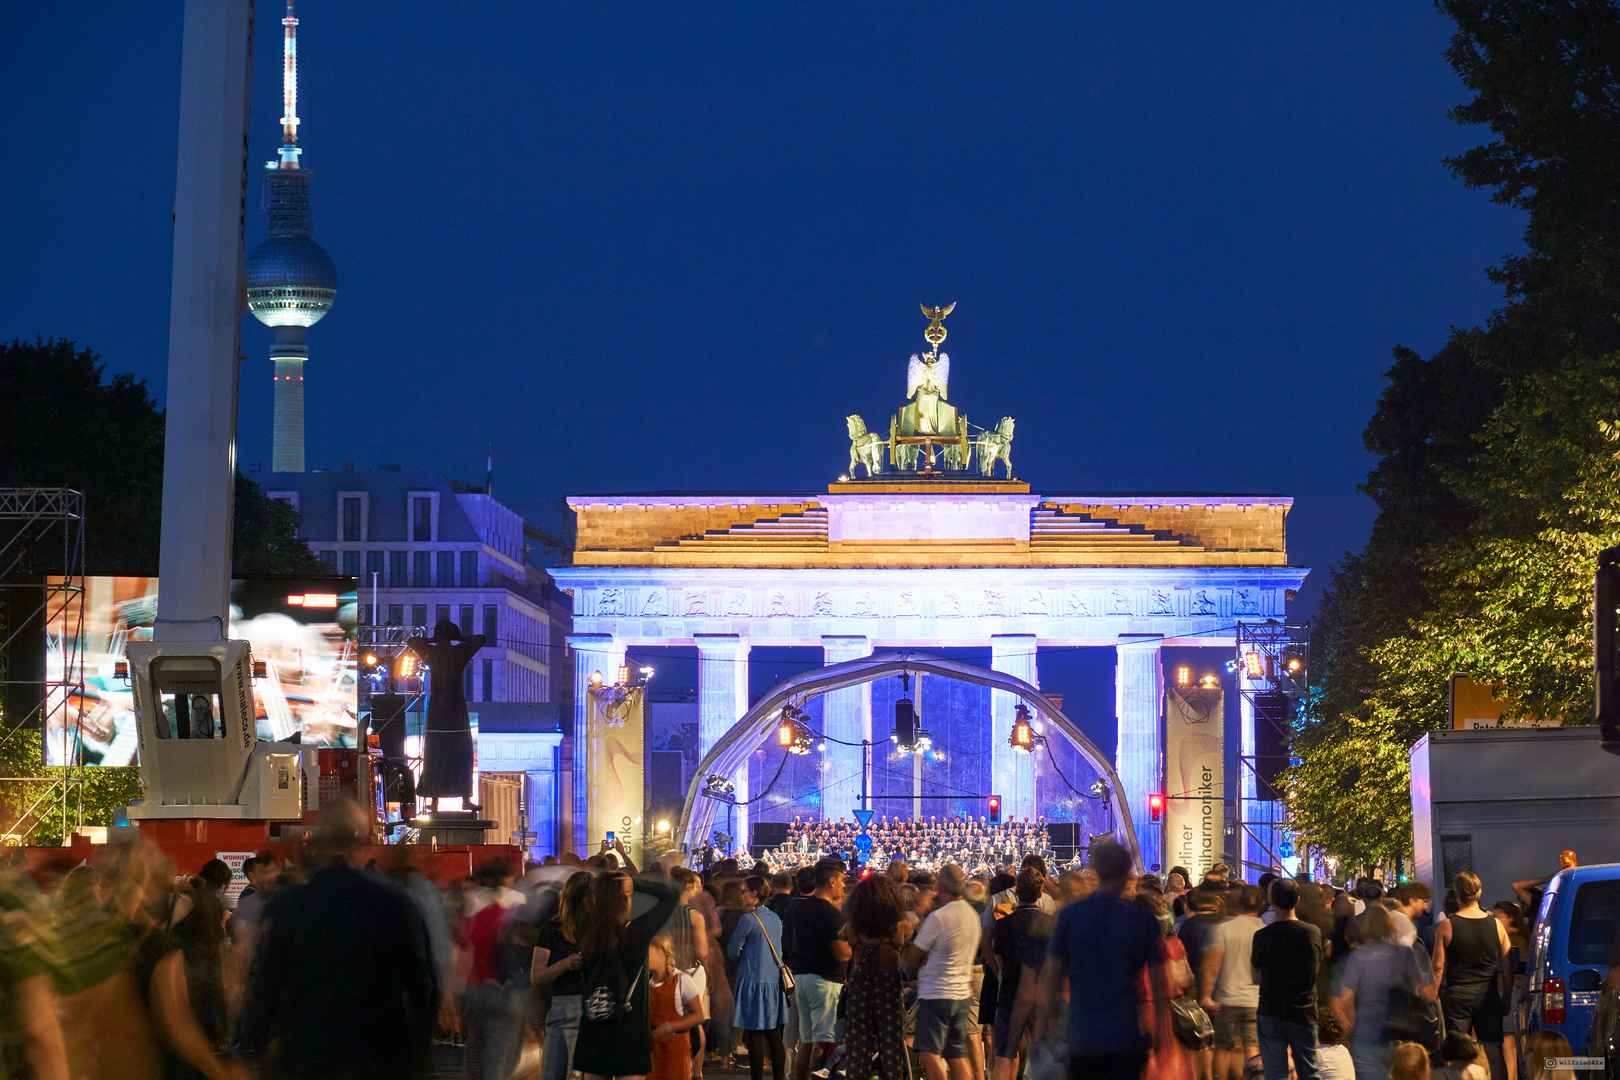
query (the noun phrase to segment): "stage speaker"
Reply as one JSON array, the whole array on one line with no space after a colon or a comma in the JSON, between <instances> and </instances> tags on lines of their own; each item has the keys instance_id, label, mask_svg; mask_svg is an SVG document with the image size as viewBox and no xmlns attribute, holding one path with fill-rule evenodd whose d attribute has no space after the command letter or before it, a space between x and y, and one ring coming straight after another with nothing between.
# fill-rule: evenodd
<instances>
[{"instance_id":1,"label":"stage speaker","mask_svg":"<svg viewBox=\"0 0 1620 1080\"><path fill-rule=\"evenodd\" d=\"M895 718L894 737L899 747L910 747L915 743L917 722L913 701L908 697L901 697L895 701Z\"/></svg>"},{"instance_id":2,"label":"stage speaker","mask_svg":"<svg viewBox=\"0 0 1620 1080\"><path fill-rule=\"evenodd\" d=\"M371 704L370 731L378 736L378 745L385 759L403 760L405 756L404 743L406 735L406 711L409 699L405 695L393 694L372 695Z\"/></svg>"},{"instance_id":3,"label":"stage speaker","mask_svg":"<svg viewBox=\"0 0 1620 1080\"><path fill-rule=\"evenodd\" d=\"M1048 821L1047 828L1053 850L1077 849L1080 845L1079 834L1079 824L1075 822L1052 822Z\"/></svg>"},{"instance_id":4,"label":"stage speaker","mask_svg":"<svg viewBox=\"0 0 1620 1080\"><path fill-rule=\"evenodd\" d=\"M679 751L650 751L648 755L648 785L647 798L654 820L667 820L674 822L679 816L686 793L683 783L684 767L683 754Z\"/></svg>"},{"instance_id":5,"label":"stage speaker","mask_svg":"<svg viewBox=\"0 0 1620 1080\"><path fill-rule=\"evenodd\" d=\"M22 727L32 731L42 731L46 696L46 585L43 575L24 573L8 574L7 588L0 590L0 625L3 629L4 669L6 683L0 690L7 728ZM17 558L27 558L28 552L24 551Z\"/></svg>"},{"instance_id":6,"label":"stage speaker","mask_svg":"<svg viewBox=\"0 0 1620 1080\"><path fill-rule=\"evenodd\" d=\"M1273 800L1280 798L1280 784L1282 772L1288 765L1288 732L1290 716L1290 702L1282 691L1268 690L1256 694L1254 698L1255 752L1255 769L1258 781L1258 798Z\"/></svg>"},{"instance_id":7,"label":"stage speaker","mask_svg":"<svg viewBox=\"0 0 1620 1080\"><path fill-rule=\"evenodd\" d=\"M788 839L789 822L757 822L752 825L750 849L757 853L765 849L778 847Z\"/></svg>"}]
</instances>

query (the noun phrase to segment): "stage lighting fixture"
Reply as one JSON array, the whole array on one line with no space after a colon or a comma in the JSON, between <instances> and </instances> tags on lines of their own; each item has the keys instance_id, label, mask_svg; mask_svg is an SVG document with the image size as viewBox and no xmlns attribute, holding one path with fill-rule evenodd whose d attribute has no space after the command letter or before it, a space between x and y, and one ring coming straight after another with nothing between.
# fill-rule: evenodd
<instances>
[{"instance_id":1,"label":"stage lighting fixture","mask_svg":"<svg viewBox=\"0 0 1620 1080\"><path fill-rule=\"evenodd\" d=\"M616 685L624 686L629 684L629 674L630 670L627 665L619 665L617 673L617 680Z\"/></svg>"},{"instance_id":2,"label":"stage lighting fixture","mask_svg":"<svg viewBox=\"0 0 1620 1080\"><path fill-rule=\"evenodd\" d=\"M1258 679L1262 677L1264 671L1262 655L1256 651L1251 651L1244 654L1243 658L1244 674L1250 679Z\"/></svg>"},{"instance_id":3,"label":"stage lighting fixture","mask_svg":"<svg viewBox=\"0 0 1620 1080\"><path fill-rule=\"evenodd\" d=\"M1213 673L1206 673L1201 680L1201 688L1207 690L1216 690L1220 688L1220 681L1217 675Z\"/></svg>"},{"instance_id":4,"label":"stage lighting fixture","mask_svg":"<svg viewBox=\"0 0 1620 1080\"><path fill-rule=\"evenodd\" d=\"M590 677L590 684L594 687L598 687L602 684L603 676L601 670L594 670Z\"/></svg>"},{"instance_id":5,"label":"stage lighting fixture","mask_svg":"<svg viewBox=\"0 0 1620 1080\"><path fill-rule=\"evenodd\" d=\"M1177 666L1176 673L1176 684L1183 687L1191 685L1192 679L1191 668L1185 665Z\"/></svg>"},{"instance_id":6,"label":"stage lighting fixture","mask_svg":"<svg viewBox=\"0 0 1620 1080\"><path fill-rule=\"evenodd\" d=\"M1033 731L1030 713L1026 705L1019 703L1016 709L1014 722L1009 738L1009 746L1016 750L1025 751L1032 751L1035 743L1035 735Z\"/></svg>"}]
</instances>

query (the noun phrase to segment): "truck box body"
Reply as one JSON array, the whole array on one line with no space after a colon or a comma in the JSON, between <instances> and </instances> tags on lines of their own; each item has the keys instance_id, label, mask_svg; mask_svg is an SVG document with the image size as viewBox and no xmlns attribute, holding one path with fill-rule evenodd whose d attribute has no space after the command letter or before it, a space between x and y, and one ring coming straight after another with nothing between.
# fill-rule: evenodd
<instances>
[{"instance_id":1,"label":"truck box body","mask_svg":"<svg viewBox=\"0 0 1620 1080\"><path fill-rule=\"evenodd\" d=\"M1436 910L1453 874L1469 869L1482 879L1482 905L1513 898L1512 882L1558 872L1560 851L1574 849L1580 864L1620 862L1620 757L1602 751L1597 727L1538 729L1502 728L1432 731L1411 747L1410 760L1416 879L1431 886Z\"/></svg>"}]
</instances>

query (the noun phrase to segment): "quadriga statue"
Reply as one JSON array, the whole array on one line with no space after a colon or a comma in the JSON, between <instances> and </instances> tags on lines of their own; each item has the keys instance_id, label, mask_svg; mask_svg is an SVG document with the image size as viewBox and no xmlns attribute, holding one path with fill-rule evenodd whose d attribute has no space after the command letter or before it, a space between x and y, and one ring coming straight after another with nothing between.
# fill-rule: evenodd
<instances>
[{"instance_id":1,"label":"quadriga statue","mask_svg":"<svg viewBox=\"0 0 1620 1080\"><path fill-rule=\"evenodd\" d=\"M974 440L974 447L977 454L980 473L985 477L993 477L995 463L998 459L1004 462L1006 466L1008 479L1012 479L1013 475L1010 459L1010 445L1013 439L1014 419L1010 417L1003 417L995 429L985 431Z\"/></svg>"},{"instance_id":2,"label":"quadriga statue","mask_svg":"<svg viewBox=\"0 0 1620 1080\"><path fill-rule=\"evenodd\" d=\"M868 478L883 472L883 459L886 442L879 434L868 432L862 416L852 414L847 417L848 432L851 441L849 471L851 479L855 477L857 464L866 466Z\"/></svg>"}]
</instances>

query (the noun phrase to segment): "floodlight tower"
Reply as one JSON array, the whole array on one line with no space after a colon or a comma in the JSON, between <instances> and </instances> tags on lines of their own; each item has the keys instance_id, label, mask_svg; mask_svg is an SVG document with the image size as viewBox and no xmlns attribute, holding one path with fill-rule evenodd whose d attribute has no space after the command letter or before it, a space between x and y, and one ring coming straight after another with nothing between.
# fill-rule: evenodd
<instances>
[{"instance_id":1,"label":"floodlight tower","mask_svg":"<svg viewBox=\"0 0 1620 1080\"><path fill-rule=\"evenodd\" d=\"M258 320L276 331L272 347L273 385L272 472L301 472L305 470L304 409L304 365L308 355L303 332L329 312L335 297L336 277L332 258L313 240L309 195L310 172L301 165L302 148L298 144L296 37L297 23L292 2L287 4L284 26L282 143L276 160L267 163L264 178L269 237L248 257L245 274L249 307Z\"/></svg>"}]
</instances>

